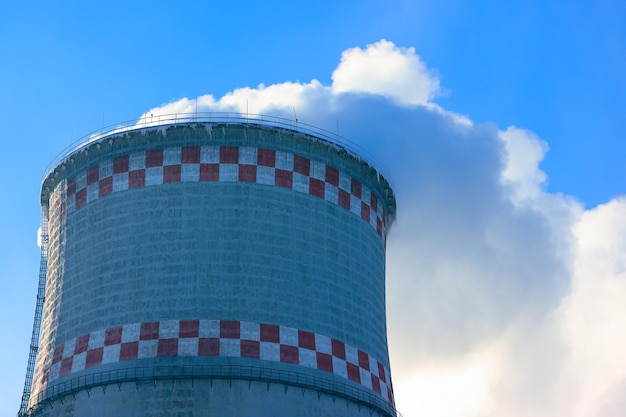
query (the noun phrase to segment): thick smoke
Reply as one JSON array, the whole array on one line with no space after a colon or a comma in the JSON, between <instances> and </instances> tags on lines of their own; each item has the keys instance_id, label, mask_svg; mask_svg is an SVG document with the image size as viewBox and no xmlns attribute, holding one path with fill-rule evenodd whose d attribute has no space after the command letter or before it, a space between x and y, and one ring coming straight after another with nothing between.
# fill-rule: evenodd
<instances>
[{"instance_id":1,"label":"thick smoke","mask_svg":"<svg viewBox=\"0 0 626 417\"><path fill-rule=\"evenodd\" d=\"M510 126L503 131L493 124L475 124L467 117L449 112L430 101L440 92L439 81L412 48L400 48L383 39L363 49L355 48L345 51L328 87L316 80L237 89L217 100L210 95L176 101L148 111L144 116L200 111L235 111L267 114L300 120L335 132L356 142L389 176L397 195L398 215L388 240L387 299L391 360L398 405L404 416L615 416L624 411L626 394L626 362L620 360L626 341L626 199L617 199L587 212L571 197L546 193L542 187L547 177L538 167L549 147L529 131Z\"/></svg>"}]
</instances>

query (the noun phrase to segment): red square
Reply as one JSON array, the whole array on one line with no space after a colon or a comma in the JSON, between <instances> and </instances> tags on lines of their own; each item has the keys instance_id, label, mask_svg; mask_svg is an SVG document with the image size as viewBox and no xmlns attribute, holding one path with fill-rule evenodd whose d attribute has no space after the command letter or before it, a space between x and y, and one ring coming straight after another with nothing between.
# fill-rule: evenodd
<instances>
[{"instance_id":1,"label":"red square","mask_svg":"<svg viewBox=\"0 0 626 417\"><path fill-rule=\"evenodd\" d=\"M391 390L388 386L387 391L387 395L389 403L393 406L394 404L393 399L393 395Z\"/></svg>"},{"instance_id":2,"label":"red square","mask_svg":"<svg viewBox=\"0 0 626 417\"><path fill-rule=\"evenodd\" d=\"M258 149L257 156L257 164L261 166L271 167L275 167L276 155L276 151L267 149Z\"/></svg>"},{"instance_id":3,"label":"red square","mask_svg":"<svg viewBox=\"0 0 626 417\"><path fill-rule=\"evenodd\" d=\"M293 172L280 169L275 169L275 185L278 186L292 189L293 183Z\"/></svg>"},{"instance_id":4,"label":"red square","mask_svg":"<svg viewBox=\"0 0 626 417\"><path fill-rule=\"evenodd\" d=\"M136 342L122 343L120 349L120 361L127 360L133 360L138 358L138 348L139 342L135 341Z\"/></svg>"},{"instance_id":5,"label":"red square","mask_svg":"<svg viewBox=\"0 0 626 417\"><path fill-rule=\"evenodd\" d=\"M76 177L69 179L67 183L67 188L66 193L68 198L76 193Z\"/></svg>"},{"instance_id":6,"label":"red square","mask_svg":"<svg viewBox=\"0 0 626 417\"><path fill-rule=\"evenodd\" d=\"M298 347L285 345L281 344L280 347L280 361L286 363L299 364L299 352Z\"/></svg>"},{"instance_id":7,"label":"red square","mask_svg":"<svg viewBox=\"0 0 626 417\"><path fill-rule=\"evenodd\" d=\"M369 357L366 353L360 350L358 350L358 357L359 367L369 371L370 370L370 366Z\"/></svg>"},{"instance_id":8,"label":"red square","mask_svg":"<svg viewBox=\"0 0 626 417\"><path fill-rule=\"evenodd\" d=\"M178 355L178 338L172 338L170 339L160 339L158 342L157 357L170 357Z\"/></svg>"},{"instance_id":9,"label":"red square","mask_svg":"<svg viewBox=\"0 0 626 417\"><path fill-rule=\"evenodd\" d=\"M87 171L87 185L91 185L92 184L99 181L99 165L97 165L90 167Z\"/></svg>"},{"instance_id":10,"label":"red square","mask_svg":"<svg viewBox=\"0 0 626 417\"><path fill-rule=\"evenodd\" d=\"M376 195L372 191L371 195L371 199L370 206L375 210L377 210L378 204L378 199Z\"/></svg>"},{"instance_id":11,"label":"red square","mask_svg":"<svg viewBox=\"0 0 626 417\"><path fill-rule=\"evenodd\" d=\"M294 172L296 172L305 176L309 176L310 174L310 159L306 158L296 155L294 155Z\"/></svg>"},{"instance_id":12,"label":"red square","mask_svg":"<svg viewBox=\"0 0 626 417\"><path fill-rule=\"evenodd\" d=\"M306 348L312 350L316 350L315 336L313 333L301 330L298 330L298 333L299 347Z\"/></svg>"},{"instance_id":13,"label":"red square","mask_svg":"<svg viewBox=\"0 0 626 417\"><path fill-rule=\"evenodd\" d=\"M127 155L119 157L113 159L113 174L116 174L125 173L129 171L129 157L130 156Z\"/></svg>"},{"instance_id":14,"label":"red square","mask_svg":"<svg viewBox=\"0 0 626 417\"><path fill-rule=\"evenodd\" d=\"M349 362L347 362L347 370L348 378L353 381L360 384L361 383L360 372L359 367Z\"/></svg>"},{"instance_id":15,"label":"red square","mask_svg":"<svg viewBox=\"0 0 626 417\"><path fill-rule=\"evenodd\" d=\"M219 356L220 352L220 344L219 339L215 338L199 338L198 356Z\"/></svg>"},{"instance_id":16,"label":"red square","mask_svg":"<svg viewBox=\"0 0 626 417\"><path fill-rule=\"evenodd\" d=\"M379 361L378 366L378 370L380 379L384 382L386 382L385 370L382 364Z\"/></svg>"},{"instance_id":17,"label":"red square","mask_svg":"<svg viewBox=\"0 0 626 417\"><path fill-rule=\"evenodd\" d=\"M253 165L245 165L241 164L243 165L239 165L239 181L242 182L251 182L255 183L256 182L257 172L257 166Z\"/></svg>"},{"instance_id":18,"label":"red square","mask_svg":"<svg viewBox=\"0 0 626 417\"><path fill-rule=\"evenodd\" d=\"M309 193L314 196L321 198L324 198L325 194L325 182L322 181L314 178L310 178L309 185Z\"/></svg>"},{"instance_id":19,"label":"red square","mask_svg":"<svg viewBox=\"0 0 626 417\"><path fill-rule=\"evenodd\" d=\"M260 342L256 341L248 340L241 340L240 345L240 351L241 357L245 357L259 359L260 357Z\"/></svg>"},{"instance_id":20,"label":"red square","mask_svg":"<svg viewBox=\"0 0 626 417\"><path fill-rule=\"evenodd\" d=\"M364 202L362 202L361 205L361 216L365 221L369 222L370 220L370 207Z\"/></svg>"},{"instance_id":21,"label":"red square","mask_svg":"<svg viewBox=\"0 0 626 417\"><path fill-rule=\"evenodd\" d=\"M99 181L99 197L102 197L112 193L112 183L113 177L107 177Z\"/></svg>"},{"instance_id":22,"label":"red square","mask_svg":"<svg viewBox=\"0 0 626 417\"><path fill-rule=\"evenodd\" d=\"M64 345L63 344L56 347L53 354L52 364L56 364L58 362L62 360L63 353L64 349Z\"/></svg>"},{"instance_id":23,"label":"red square","mask_svg":"<svg viewBox=\"0 0 626 417\"><path fill-rule=\"evenodd\" d=\"M377 225L376 230L378 234L382 236L382 220L379 218L377 218Z\"/></svg>"},{"instance_id":24,"label":"red square","mask_svg":"<svg viewBox=\"0 0 626 417\"><path fill-rule=\"evenodd\" d=\"M336 168L326 165L325 180L327 182L335 186L339 186L339 172Z\"/></svg>"},{"instance_id":25,"label":"red square","mask_svg":"<svg viewBox=\"0 0 626 417\"><path fill-rule=\"evenodd\" d=\"M193 164L200 163L200 146L187 146L182 148L182 163Z\"/></svg>"},{"instance_id":26,"label":"red square","mask_svg":"<svg viewBox=\"0 0 626 417\"><path fill-rule=\"evenodd\" d=\"M324 353L318 352L316 352L317 365L317 369L333 373L333 367L332 356Z\"/></svg>"},{"instance_id":27,"label":"red square","mask_svg":"<svg viewBox=\"0 0 626 417\"><path fill-rule=\"evenodd\" d=\"M70 373L72 369L73 357L69 357L62 360L61 364L60 373L59 375L62 376L66 375Z\"/></svg>"},{"instance_id":28,"label":"red square","mask_svg":"<svg viewBox=\"0 0 626 417\"><path fill-rule=\"evenodd\" d=\"M75 203L76 207L78 208L83 206L86 202L86 188L84 188L76 192Z\"/></svg>"},{"instance_id":29,"label":"red square","mask_svg":"<svg viewBox=\"0 0 626 417\"><path fill-rule=\"evenodd\" d=\"M140 332L140 340L153 340L159 338L159 322L150 322L148 323L141 323Z\"/></svg>"},{"instance_id":30,"label":"red square","mask_svg":"<svg viewBox=\"0 0 626 417\"><path fill-rule=\"evenodd\" d=\"M181 181L181 165L168 165L163 167L163 183L173 183Z\"/></svg>"},{"instance_id":31,"label":"red square","mask_svg":"<svg viewBox=\"0 0 626 417\"><path fill-rule=\"evenodd\" d=\"M372 374L371 375L371 381L372 389L376 392L380 394L381 394L380 380L379 379L376 375Z\"/></svg>"},{"instance_id":32,"label":"red square","mask_svg":"<svg viewBox=\"0 0 626 417\"><path fill-rule=\"evenodd\" d=\"M96 349L90 350L87 351L86 359L85 368L89 368L94 366L98 366L102 364L103 351L102 347Z\"/></svg>"},{"instance_id":33,"label":"red square","mask_svg":"<svg viewBox=\"0 0 626 417\"><path fill-rule=\"evenodd\" d=\"M74 354L79 354L87 351L90 336L88 333L87 335L79 336L76 341L75 347Z\"/></svg>"},{"instance_id":34,"label":"red square","mask_svg":"<svg viewBox=\"0 0 626 417\"><path fill-rule=\"evenodd\" d=\"M122 330L122 328L120 325L119 327L115 327L107 329L106 328L104 344L106 346L112 345L119 344L121 343Z\"/></svg>"},{"instance_id":35,"label":"red square","mask_svg":"<svg viewBox=\"0 0 626 417\"><path fill-rule=\"evenodd\" d=\"M181 320L179 323L179 338L194 338L199 337L199 320Z\"/></svg>"},{"instance_id":36,"label":"red square","mask_svg":"<svg viewBox=\"0 0 626 417\"><path fill-rule=\"evenodd\" d=\"M139 170L129 171L129 188L136 188L145 186L145 172L144 168Z\"/></svg>"},{"instance_id":37,"label":"red square","mask_svg":"<svg viewBox=\"0 0 626 417\"><path fill-rule=\"evenodd\" d=\"M344 343L334 339L331 339L332 351L332 355L341 359L345 360L346 358L345 349L345 345Z\"/></svg>"},{"instance_id":38,"label":"red square","mask_svg":"<svg viewBox=\"0 0 626 417\"><path fill-rule=\"evenodd\" d=\"M200 182L214 182L219 181L219 164L200 164Z\"/></svg>"},{"instance_id":39,"label":"red square","mask_svg":"<svg viewBox=\"0 0 626 417\"><path fill-rule=\"evenodd\" d=\"M227 164L238 164L239 160L239 147L224 146L220 146L220 163Z\"/></svg>"},{"instance_id":40,"label":"red square","mask_svg":"<svg viewBox=\"0 0 626 417\"><path fill-rule=\"evenodd\" d=\"M220 337L223 338L240 339L240 322L238 321L222 320L220 323Z\"/></svg>"},{"instance_id":41,"label":"red square","mask_svg":"<svg viewBox=\"0 0 626 417\"><path fill-rule=\"evenodd\" d=\"M339 189L338 196L338 202L340 206L348 210L350 210L350 194L342 189Z\"/></svg>"},{"instance_id":42,"label":"red square","mask_svg":"<svg viewBox=\"0 0 626 417\"><path fill-rule=\"evenodd\" d=\"M158 150L146 151L146 168L155 167L159 167L163 166L163 150L162 149Z\"/></svg>"},{"instance_id":43,"label":"red square","mask_svg":"<svg viewBox=\"0 0 626 417\"><path fill-rule=\"evenodd\" d=\"M351 194L355 195L356 197L360 199L362 195L362 184L357 180L353 179L351 179Z\"/></svg>"},{"instance_id":44,"label":"red square","mask_svg":"<svg viewBox=\"0 0 626 417\"><path fill-rule=\"evenodd\" d=\"M278 325L260 324L260 341L279 343L280 341L280 331Z\"/></svg>"}]
</instances>

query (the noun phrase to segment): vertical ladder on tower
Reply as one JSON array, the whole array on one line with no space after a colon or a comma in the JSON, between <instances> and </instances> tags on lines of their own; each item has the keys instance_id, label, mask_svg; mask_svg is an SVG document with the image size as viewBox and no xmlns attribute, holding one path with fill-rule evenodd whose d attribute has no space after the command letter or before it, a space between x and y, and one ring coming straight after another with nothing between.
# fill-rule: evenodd
<instances>
[{"instance_id":1,"label":"vertical ladder on tower","mask_svg":"<svg viewBox=\"0 0 626 417\"><path fill-rule=\"evenodd\" d=\"M39 346L39 341L43 311L45 297L46 287L48 248L48 242L49 238L48 231L48 208L44 206L42 210L41 235L41 252L38 288L35 313L27 368L22 399L19 411L17 415L20 417L27 416L27 410L31 392L35 367Z\"/></svg>"}]
</instances>

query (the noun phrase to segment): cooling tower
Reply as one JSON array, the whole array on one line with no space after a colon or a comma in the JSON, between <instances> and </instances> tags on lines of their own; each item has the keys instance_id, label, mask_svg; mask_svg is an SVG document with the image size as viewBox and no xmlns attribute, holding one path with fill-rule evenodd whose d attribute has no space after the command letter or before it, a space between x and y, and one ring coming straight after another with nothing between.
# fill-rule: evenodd
<instances>
[{"instance_id":1,"label":"cooling tower","mask_svg":"<svg viewBox=\"0 0 626 417\"><path fill-rule=\"evenodd\" d=\"M181 120L123 129L93 138L58 160L43 180L41 196L44 238L42 269L45 282L42 329L30 397L23 413L35 416L395 416L386 333L385 292L385 237L396 210L391 186L372 165L347 148L312 128L261 118L213 116L209 119Z\"/></svg>"}]
</instances>

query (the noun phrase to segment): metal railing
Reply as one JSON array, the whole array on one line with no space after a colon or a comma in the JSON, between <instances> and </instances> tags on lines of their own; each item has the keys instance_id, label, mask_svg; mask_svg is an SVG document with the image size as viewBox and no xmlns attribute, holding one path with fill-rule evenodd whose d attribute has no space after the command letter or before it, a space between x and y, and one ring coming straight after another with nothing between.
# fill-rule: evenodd
<instances>
[{"instance_id":1,"label":"metal railing","mask_svg":"<svg viewBox=\"0 0 626 417\"><path fill-rule=\"evenodd\" d=\"M43 177L44 181L53 169L72 154L88 146L114 134L159 127L166 127L180 124L195 123L240 124L275 127L307 134L344 148L356 157L365 161L383 175L391 185L389 174L374 156L355 142L333 132L295 120L273 116L232 112L197 112L195 113L180 113L151 115L102 127L74 141L53 158L46 169Z\"/></svg>"},{"instance_id":2,"label":"metal railing","mask_svg":"<svg viewBox=\"0 0 626 417\"><path fill-rule=\"evenodd\" d=\"M111 384L150 382L158 380L178 380L209 379L244 380L271 382L313 390L345 399L370 408L377 411L383 415L391 417L403 417L392 405L383 398L375 393L333 380L292 371L263 367L228 364L230 365L181 365L127 368L88 374L70 379L47 388L37 394L35 404L28 411L29 415L51 402L77 392Z\"/></svg>"}]
</instances>

